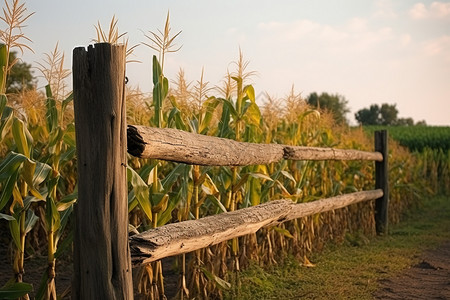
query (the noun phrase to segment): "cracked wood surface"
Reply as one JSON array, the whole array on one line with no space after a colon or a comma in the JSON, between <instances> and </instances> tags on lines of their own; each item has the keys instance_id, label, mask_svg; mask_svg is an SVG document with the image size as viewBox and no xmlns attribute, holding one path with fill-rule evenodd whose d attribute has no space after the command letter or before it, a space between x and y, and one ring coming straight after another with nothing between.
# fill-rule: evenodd
<instances>
[{"instance_id":1,"label":"cracked wood surface","mask_svg":"<svg viewBox=\"0 0 450 300\"><path fill-rule=\"evenodd\" d=\"M286 221L340 208L363 201L371 200L382 197L383 193L381 189L377 190L358 192L310 202L297 204L285 199L271 201L260 205L198 219L165 225L130 237L130 246L133 266L149 263L166 257L194 251L203 248L237 237L253 233L264 227L273 226Z\"/></svg>"},{"instance_id":2,"label":"cracked wood surface","mask_svg":"<svg viewBox=\"0 0 450 300\"><path fill-rule=\"evenodd\" d=\"M239 166L267 164L285 159L300 160L364 160L383 161L382 153L354 150L327 148L292 146L277 144L262 144L239 142L228 139L197 134L170 128L156 128L134 125L128 125L127 133L128 151L132 155L143 158L151 158L197 165L220 166Z\"/></svg>"}]
</instances>

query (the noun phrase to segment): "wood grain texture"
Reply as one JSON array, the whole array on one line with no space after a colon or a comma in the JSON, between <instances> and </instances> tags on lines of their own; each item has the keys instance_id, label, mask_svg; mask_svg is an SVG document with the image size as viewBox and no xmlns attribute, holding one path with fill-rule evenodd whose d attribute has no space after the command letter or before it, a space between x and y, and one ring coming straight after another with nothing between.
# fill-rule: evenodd
<instances>
[{"instance_id":1,"label":"wood grain texture","mask_svg":"<svg viewBox=\"0 0 450 300\"><path fill-rule=\"evenodd\" d=\"M307 216L340 208L363 201L373 200L383 195L382 189L348 194L306 203L297 204L285 199L272 201L256 206L207 217L197 220L192 220L165 225L130 237L130 245L133 265L135 266L158 260L162 258L189 252L210 246L237 237L253 233L264 227L276 225L285 221Z\"/></svg>"},{"instance_id":2,"label":"wood grain texture","mask_svg":"<svg viewBox=\"0 0 450 300\"><path fill-rule=\"evenodd\" d=\"M132 155L143 158L151 158L197 165L220 166L239 166L267 164L283 159L302 160L370 160L381 161L384 157L379 153L354 150L347 150L327 148L292 146L276 144L260 144L240 142L228 139L202 135L169 128L156 128L134 125L129 125L127 129L128 151Z\"/></svg>"},{"instance_id":3,"label":"wood grain texture","mask_svg":"<svg viewBox=\"0 0 450 300\"><path fill-rule=\"evenodd\" d=\"M73 52L73 82L77 153L78 181L78 198L75 208L74 265L74 279L72 285L72 299L133 299L132 272L128 240L128 223L126 165L126 124L124 91L125 73L125 47L102 43L89 46L87 50L83 47L75 48Z\"/></svg>"}]
</instances>

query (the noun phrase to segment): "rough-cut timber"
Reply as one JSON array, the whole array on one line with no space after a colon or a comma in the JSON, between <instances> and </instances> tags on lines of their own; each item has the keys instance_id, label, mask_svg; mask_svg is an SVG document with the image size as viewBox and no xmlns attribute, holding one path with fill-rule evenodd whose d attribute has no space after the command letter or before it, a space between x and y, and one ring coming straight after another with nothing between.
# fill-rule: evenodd
<instances>
[{"instance_id":1,"label":"rough-cut timber","mask_svg":"<svg viewBox=\"0 0 450 300\"><path fill-rule=\"evenodd\" d=\"M327 148L291 146L276 144L261 144L238 142L233 140L202 135L169 128L156 128L134 125L129 125L127 130L128 152L137 157L158 159L199 165L218 166L239 166L265 164L276 162L282 159L305 160L370 160L381 161L384 157L379 153L354 150L347 150Z\"/></svg>"},{"instance_id":2,"label":"rough-cut timber","mask_svg":"<svg viewBox=\"0 0 450 300\"><path fill-rule=\"evenodd\" d=\"M383 195L383 191L380 189L375 190L358 192L347 194L337 196L305 203L295 204L290 212L286 218L286 220L290 220L303 217L320 213L345 207L349 205L365 201L377 199Z\"/></svg>"},{"instance_id":3,"label":"rough-cut timber","mask_svg":"<svg viewBox=\"0 0 450 300\"><path fill-rule=\"evenodd\" d=\"M133 265L145 264L166 257L193 251L203 248L237 237L253 233L263 227L272 226L290 220L340 208L363 201L372 200L382 196L382 190L372 190L374 191L358 192L306 203L295 204L290 200L277 200L256 206L194 220L170 224L135 235L130 238L130 245Z\"/></svg>"},{"instance_id":4,"label":"rough-cut timber","mask_svg":"<svg viewBox=\"0 0 450 300\"><path fill-rule=\"evenodd\" d=\"M378 152L368 152L366 151L328 148L312 147L286 146L284 148L285 153L284 158L294 160L366 160L379 161L383 160L383 156Z\"/></svg>"},{"instance_id":5,"label":"rough-cut timber","mask_svg":"<svg viewBox=\"0 0 450 300\"><path fill-rule=\"evenodd\" d=\"M73 49L73 82L77 153L78 181L78 199L75 208L74 261L74 276L72 286L72 299L133 299L132 272L128 240L128 219L126 169L126 124L124 87L125 79L125 47L103 43L89 46L87 50L83 47Z\"/></svg>"},{"instance_id":6,"label":"rough-cut timber","mask_svg":"<svg viewBox=\"0 0 450 300\"><path fill-rule=\"evenodd\" d=\"M283 158L283 149L281 145L254 144L237 142L233 140L191 133L175 129L167 128L161 129L134 125L127 128L128 144L128 152L133 155L144 158L152 158L198 165L223 166L238 166L264 164L278 161Z\"/></svg>"}]
</instances>

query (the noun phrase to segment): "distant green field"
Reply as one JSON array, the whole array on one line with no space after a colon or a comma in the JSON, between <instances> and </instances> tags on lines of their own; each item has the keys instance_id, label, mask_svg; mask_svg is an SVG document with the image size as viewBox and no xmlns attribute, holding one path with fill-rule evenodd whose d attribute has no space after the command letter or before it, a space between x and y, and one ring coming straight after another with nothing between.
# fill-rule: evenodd
<instances>
[{"instance_id":1,"label":"distant green field","mask_svg":"<svg viewBox=\"0 0 450 300\"><path fill-rule=\"evenodd\" d=\"M409 148L412 151L421 151L426 148L439 149L446 151L450 150L450 126L363 126L364 130L371 133L377 130L387 129L390 137L397 141L402 145Z\"/></svg>"}]
</instances>

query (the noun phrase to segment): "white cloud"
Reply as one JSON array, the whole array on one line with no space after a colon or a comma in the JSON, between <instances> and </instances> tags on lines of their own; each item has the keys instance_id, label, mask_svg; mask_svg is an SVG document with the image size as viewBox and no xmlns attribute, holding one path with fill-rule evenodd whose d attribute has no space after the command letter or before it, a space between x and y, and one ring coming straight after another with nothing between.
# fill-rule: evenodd
<instances>
[{"instance_id":1,"label":"white cloud","mask_svg":"<svg viewBox=\"0 0 450 300\"><path fill-rule=\"evenodd\" d=\"M299 20L292 22L276 22L260 23L257 28L262 32L266 39L276 43L288 44L294 47L299 44L306 45L311 48L325 48L331 51L346 52L358 52L367 50L383 42L391 40L395 37L390 27L384 27L374 30L369 28L367 20L362 18L353 18L345 24L341 26L332 26L315 22L308 20Z\"/></svg>"},{"instance_id":2,"label":"white cloud","mask_svg":"<svg viewBox=\"0 0 450 300\"><path fill-rule=\"evenodd\" d=\"M417 20L422 19L426 19L430 18L437 19L442 19L450 16L450 3L437 2L433 2L428 7L422 3L417 3L410 9L409 13L410 17Z\"/></svg>"},{"instance_id":3,"label":"white cloud","mask_svg":"<svg viewBox=\"0 0 450 300\"><path fill-rule=\"evenodd\" d=\"M429 41L425 43L424 48L424 50L427 55L441 58L444 61L448 63L450 62L450 37L449 35L445 35L438 38Z\"/></svg>"}]
</instances>

